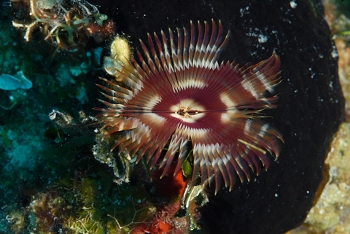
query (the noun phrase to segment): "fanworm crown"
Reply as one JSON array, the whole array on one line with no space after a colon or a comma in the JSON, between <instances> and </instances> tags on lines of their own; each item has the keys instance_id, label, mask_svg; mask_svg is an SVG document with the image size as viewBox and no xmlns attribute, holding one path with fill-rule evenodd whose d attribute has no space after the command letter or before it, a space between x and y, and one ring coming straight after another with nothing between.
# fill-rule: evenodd
<instances>
[{"instance_id":1,"label":"fanworm crown","mask_svg":"<svg viewBox=\"0 0 350 234\"><path fill-rule=\"evenodd\" d=\"M185 159L189 154L192 158L193 168L192 182L200 175L202 185L208 180L215 180L215 193L219 190L222 181L231 190L237 176L241 182L251 179L251 171L258 175L260 170L268 167L268 154L277 158L280 152L281 135L267 123L261 121L263 110L273 108L278 98L273 94L274 88L279 82L279 58L275 53L269 58L254 65L240 68L233 62L217 63L218 57L228 39L229 32L224 36L221 21L217 25L212 19L211 26L207 22L195 24L190 21L190 31L177 28L175 34L170 28L168 37L162 30L160 35L154 33L153 37L148 34L148 47L141 41L142 53L137 52L138 60L133 58L127 65L109 58L109 63L115 64L114 74L119 82L101 78L107 85L99 85L108 101L100 100L107 108L96 108L102 112L99 117L103 122L108 135L123 131L113 147L126 152L140 160L144 155L152 166L159 165L163 177L176 161L175 174L179 171ZM161 154L166 146L166 153ZM192 154L189 148L192 144Z\"/></svg>"}]
</instances>

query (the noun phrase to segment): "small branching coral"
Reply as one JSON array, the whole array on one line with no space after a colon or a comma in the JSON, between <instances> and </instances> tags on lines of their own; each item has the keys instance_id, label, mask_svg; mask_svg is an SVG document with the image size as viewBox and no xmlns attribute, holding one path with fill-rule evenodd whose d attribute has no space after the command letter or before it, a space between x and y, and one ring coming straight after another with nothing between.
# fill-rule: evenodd
<instances>
[{"instance_id":1,"label":"small branching coral","mask_svg":"<svg viewBox=\"0 0 350 234\"><path fill-rule=\"evenodd\" d=\"M148 34L148 47L140 40L143 53L137 52L138 60L133 58L127 62L116 61L113 71L116 81L101 78L107 86L98 85L103 91L103 95L108 101L100 100L107 108L95 108L102 112L97 116L104 124L107 136L118 133L112 150L116 148L121 152L125 152L138 161L145 156L151 163L151 167L156 166L163 169L161 178L166 175L177 160L174 175L179 172L185 159L190 155L193 167L192 180L194 184L199 175L202 186L208 181L215 182L215 193L221 186L221 180L231 191L237 175L241 182L251 179L251 171L258 175L263 167L267 169L269 162L268 155L278 158L282 136L270 125L259 120L264 117L262 111L276 107L277 95L274 95L274 88L279 82L279 58L275 53L269 58L251 66L238 67L234 62L218 63L218 57L228 40L229 33L224 37L222 24L212 21L211 25L207 23L190 24L190 32L177 28L175 36L170 28L168 37L162 30L160 36L154 32L153 37ZM107 73L112 73L110 67L113 63L109 61Z\"/></svg>"},{"instance_id":2,"label":"small branching coral","mask_svg":"<svg viewBox=\"0 0 350 234\"><path fill-rule=\"evenodd\" d=\"M61 233L68 230L63 227L65 222L64 218L64 214L69 213L71 206L64 203L64 199L60 197L56 197L54 193L44 193L39 195L33 200L31 204L31 208L36 220L35 219L36 225L35 229L39 230L44 233Z\"/></svg>"},{"instance_id":3,"label":"small branching coral","mask_svg":"<svg viewBox=\"0 0 350 234\"><path fill-rule=\"evenodd\" d=\"M107 37L114 34L114 26L112 21L108 20L106 15L99 13L97 7L84 0L22 0L15 3L22 2L29 5L30 12L29 14L32 22L28 24L20 23L13 21L13 26L17 28L23 28L26 30L24 38L28 42L35 28L39 27L45 36L45 40L51 40L56 43L59 48L68 50L69 49L74 49L84 44L87 36L103 36Z\"/></svg>"}]
</instances>

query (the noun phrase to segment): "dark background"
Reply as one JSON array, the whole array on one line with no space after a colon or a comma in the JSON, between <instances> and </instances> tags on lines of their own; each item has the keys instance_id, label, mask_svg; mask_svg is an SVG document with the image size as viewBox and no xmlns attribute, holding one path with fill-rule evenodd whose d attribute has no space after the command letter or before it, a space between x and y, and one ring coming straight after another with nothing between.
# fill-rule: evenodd
<instances>
[{"instance_id":1,"label":"dark background","mask_svg":"<svg viewBox=\"0 0 350 234\"><path fill-rule=\"evenodd\" d=\"M138 37L146 41L146 33L158 32L162 29L181 27L189 27L189 20L200 21L222 20L225 30L231 30L231 36L228 45L219 60L233 60L242 65L249 63L253 64L269 57L274 51L280 56L282 83L276 88L280 98L277 109L266 113L273 117L266 119L282 132L284 142L281 154L277 162L271 162L269 170L249 183L237 184L231 193L223 189L215 196L210 194L210 202L201 209L203 228L211 233L282 233L301 224L311 206L317 189L323 177L323 163L332 137L344 116L344 103L337 75L337 54L327 25L324 19L321 1L310 1L304 0L294 1L295 6L289 1L172 1L106 1L102 3L96 0L90 2L101 6L100 12L106 14L116 22L116 31L127 35L134 48L139 48ZM209 189L208 194L214 192Z\"/></svg>"}]
</instances>

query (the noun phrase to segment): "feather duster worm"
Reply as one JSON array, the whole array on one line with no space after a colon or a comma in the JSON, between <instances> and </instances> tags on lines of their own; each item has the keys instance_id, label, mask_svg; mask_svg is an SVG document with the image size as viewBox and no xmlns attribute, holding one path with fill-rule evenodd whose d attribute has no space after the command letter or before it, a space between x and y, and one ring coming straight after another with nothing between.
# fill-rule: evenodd
<instances>
[{"instance_id":1,"label":"feather duster worm","mask_svg":"<svg viewBox=\"0 0 350 234\"><path fill-rule=\"evenodd\" d=\"M198 23L197 27L190 21L190 30L176 28L176 33L169 29L169 36L161 30L160 36L154 32L153 37L148 34L148 47L141 41L142 53L137 52L138 60L133 59L127 64L116 61L115 76L120 83L101 78L106 82L106 86L99 85L108 101L99 100L108 107L96 109L102 112L99 116L103 123L108 135L123 131L112 150L117 147L140 160L144 155L152 166L159 165L162 170L162 177L166 174L174 161L177 160L174 175L179 171L184 160L191 150L188 146L192 144L193 181L200 175L202 185L208 180L214 180L216 193L221 185L221 180L231 191L237 174L240 181L250 180L252 171L257 175L262 168L268 168L268 155L278 157L280 151L279 144L282 140L281 135L267 123L261 121L263 110L274 108L278 97L273 94L274 88L279 82L279 59L275 53L269 58L254 65L240 68L233 62L218 63L217 59L227 41L229 34L223 35L222 23ZM166 145L167 149L165 155L161 154Z\"/></svg>"}]
</instances>

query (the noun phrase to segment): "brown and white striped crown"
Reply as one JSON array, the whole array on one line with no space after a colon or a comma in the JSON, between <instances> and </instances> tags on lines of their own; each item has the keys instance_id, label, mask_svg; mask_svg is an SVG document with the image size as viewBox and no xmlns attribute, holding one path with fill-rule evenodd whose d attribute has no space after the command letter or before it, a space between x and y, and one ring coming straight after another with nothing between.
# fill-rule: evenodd
<instances>
[{"instance_id":1,"label":"brown and white striped crown","mask_svg":"<svg viewBox=\"0 0 350 234\"><path fill-rule=\"evenodd\" d=\"M115 65L113 72L119 82L100 78L106 82L106 86L99 85L107 101L100 100L106 107L97 109L103 112L99 116L110 135L121 131L117 142L113 147L125 151L139 160L145 155L152 166L163 168L162 175L163 177L176 161L175 174L180 170L183 162L191 150L187 147L192 145L193 180L200 175L202 185L211 178L215 183L217 193L222 181L231 191L237 175L242 182L251 178L251 171L258 175L262 168L268 168L268 154L277 158L280 152L281 135L267 123L261 121L263 110L273 108L278 98L273 94L274 88L279 82L279 58L274 52L270 58L253 65L240 68L233 62L218 63L217 59L227 40L229 33L224 36L221 21L217 24L212 20L211 25L206 22L195 24L190 21L190 31L177 28L175 34L170 28L167 35L162 31L158 36L155 32L152 38L148 33L148 47L140 40L142 52L137 52L138 59L133 59L127 65L107 57L105 66ZM161 153L167 147L166 154Z\"/></svg>"}]
</instances>

